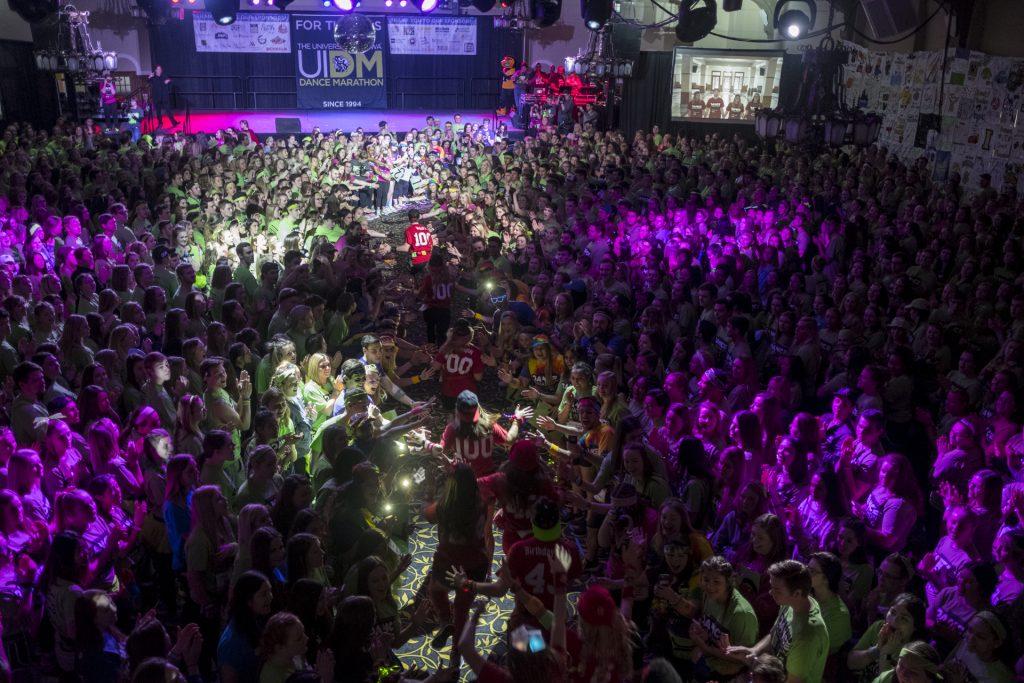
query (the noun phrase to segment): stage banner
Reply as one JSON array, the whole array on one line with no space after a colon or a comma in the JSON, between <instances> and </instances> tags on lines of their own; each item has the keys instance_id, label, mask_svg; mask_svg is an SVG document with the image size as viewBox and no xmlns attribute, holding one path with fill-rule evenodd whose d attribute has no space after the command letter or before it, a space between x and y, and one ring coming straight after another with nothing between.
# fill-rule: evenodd
<instances>
[{"instance_id":1,"label":"stage banner","mask_svg":"<svg viewBox=\"0 0 1024 683\"><path fill-rule=\"evenodd\" d=\"M390 53L394 55L451 55L472 56L477 54L477 19L471 17L416 16L388 16L388 34Z\"/></svg>"},{"instance_id":2,"label":"stage banner","mask_svg":"<svg viewBox=\"0 0 1024 683\"><path fill-rule=\"evenodd\" d=\"M234 23L227 26L217 24L210 13L205 11L194 11L193 22L196 52L217 52L287 54L291 52L290 22L288 16L278 13L239 12Z\"/></svg>"},{"instance_id":3,"label":"stage banner","mask_svg":"<svg viewBox=\"0 0 1024 683\"><path fill-rule=\"evenodd\" d=\"M291 14L295 48L297 88L297 107L301 109L320 109L387 108L387 101L384 77L384 17L366 15L376 29L373 47L365 53L350 53L339 48L334 38L334 29L338 15Z\"/></svg>"}]
</instances>

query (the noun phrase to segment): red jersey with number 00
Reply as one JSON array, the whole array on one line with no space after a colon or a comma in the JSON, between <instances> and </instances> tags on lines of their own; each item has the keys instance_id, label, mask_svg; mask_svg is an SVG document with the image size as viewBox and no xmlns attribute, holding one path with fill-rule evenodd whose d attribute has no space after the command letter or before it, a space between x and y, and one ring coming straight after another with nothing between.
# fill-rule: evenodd
<instances>
[{"instance_id":1,"label":"red jersey with number 00","mask_svg":"<svg viewBox=\"0 0 1024 683\"><path fill-rule=\"evenodd\" d=\"M410 252L412 256L412 263L416 265L428 262L430 258L433 244L433 239L429 229L418 223L411 223L405 232L405 240Z\"/></svg>"},{"instance_id":2,"label":"red jersey with number 00","mask_svg":"<svg viewBox=\"0 0 1024 683\"><path fill-rule=\"evenodd\" d=\"M441 392L443 396L454 398L464 390L477 391L477 380L474 376L483 372L483 364L482 355L479 349L471 344L459 351L452 351L445 354L436 354L435 359L441 366Z\"/></svg>"},{"instance_id":3,"label":"red jersey with number 00","mask_svg":"<svg viewBox=\"0 0 1024 683\"><path fill-rule=\"evenodd\" d=\"M428 308L450 309L452 304L451 293L453 286L451 282L435 282L432 276L428 274L422 281L419 292L420 299Z\"/></svg>"},{"instance_id":4,"label":"red jersey with number 00","mask_svg":"<svg viewBox=\"0 0 1024 683\"><path fill-rule=\"evenodd\" d=\"M494 472L497 468L492 456L495 445L506 445L508 441L508 433L503 427L496 423L492 424L492 432L483 436L459 436L453 423L449 423L442 434L440 443L444 451L451 454L456 462L465 463L470 465L476 477L481 478Z\"/></svg>"}]
</instances>

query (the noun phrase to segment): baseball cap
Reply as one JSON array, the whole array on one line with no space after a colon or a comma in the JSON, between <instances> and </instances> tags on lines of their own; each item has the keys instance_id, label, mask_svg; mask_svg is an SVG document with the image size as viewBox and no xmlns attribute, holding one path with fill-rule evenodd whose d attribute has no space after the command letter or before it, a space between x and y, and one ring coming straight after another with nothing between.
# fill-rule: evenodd
<instances>
[{"instance_id":1,"label":"baseball cap","mask_svg":"<svg viewBox=\"0 0 1024 683\"><path fill-rule=\"evenodd\" d=\"M465 412L474 411L479 408L479 399L475 393L467 389L462 391L457 397L456 402L456 410L460 412Z\"/></svg>"},{"instance_id":2,"label":"baseball cap","mask_svg":"<svg viewBox=\"0 0 1024 683\"><path fill-rule=\"evenodd\" d=\"M580 595L577 605L580 617L589 624L597 626L610 626L613 622L617 608L614 600L608 590L602 586L592 585Z\"/></svg>"},{"instance_id":3,"label":"baseball cap","mask_svg":"<svg viewBox=\"0 0 1024 683\"><path fill-rule=\"evenodd\" d=\"M509 452L509 462L511 466L518 470L526 472L531 472L535 471L539 468L540 464L535 443L530 440L520 440L513 445Z\"/></svg>"}]
</instances>

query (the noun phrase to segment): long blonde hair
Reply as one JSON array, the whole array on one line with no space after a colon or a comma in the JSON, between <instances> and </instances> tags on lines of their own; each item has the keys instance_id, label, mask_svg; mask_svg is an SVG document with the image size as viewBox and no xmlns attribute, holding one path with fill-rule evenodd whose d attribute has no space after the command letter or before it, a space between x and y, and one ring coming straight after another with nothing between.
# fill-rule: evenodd
<instances>
[{"instance_id":1,"label":"long blonde hair","mask_svg":"<svg viewBox=\"0 0 1024 683\"><path fill-rule=\"evenodd\" d=\"M585 669L592 660L595 664L595 669L608 668L616 672L619 680L631 680L633 671L633 649L634 627L617 611L611 624L606 626L593 625L581 619L579 623L581 637L583 642L579 665Z\"/></svg>"}]
</instances>

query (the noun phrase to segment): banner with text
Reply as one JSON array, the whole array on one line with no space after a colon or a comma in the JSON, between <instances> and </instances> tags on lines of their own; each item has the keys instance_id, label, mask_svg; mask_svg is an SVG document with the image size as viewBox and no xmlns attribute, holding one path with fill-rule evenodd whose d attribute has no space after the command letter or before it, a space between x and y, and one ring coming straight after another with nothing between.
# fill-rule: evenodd
<instances>
[{"instance_id":1,"label":"banner with text","mask_svg":"<svg viewBox=\"0 0 1024 683\"><path fill-rule=\"evenodd\" d=\"M286 54L291 52L291 42L289 16L277 13L239 12L234 23L224 26L216 23L209 12L196 10L193 14L193 23L196 52L224 52L247 53Z\"/></svg>"},{"instance_id":2,"label":"banner with text","mask_svg":"<svg viewBox=\"0 0 1024 683\"><path fill-rule=\"evenodd\" d=\"M334 28L339 15L322 15L298 14L291 15L297 64L297 107L303 109L387 108L387 101L384 77L384 52L383 47L384 17L367 15L375 29L374 46L365 53L350 53L339 48L334 38Z\"/></svg>"},{"instance_id":3,"label":"banner with text","mask_svg":"<svg viewBox=\"0 0 1024 683\"><path fill-rule=\"evenodd\" d=\"M477 20L471 17L414 16L388 16L388 36L391 55L454 55L469 56L476 55L477 45Z\"/></svg>"}]
</instances>

